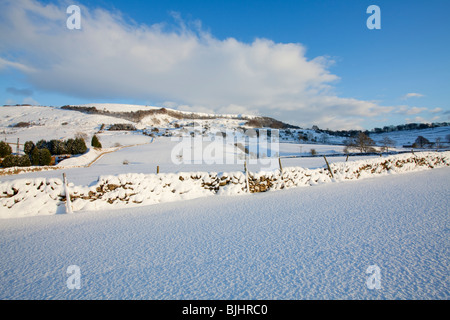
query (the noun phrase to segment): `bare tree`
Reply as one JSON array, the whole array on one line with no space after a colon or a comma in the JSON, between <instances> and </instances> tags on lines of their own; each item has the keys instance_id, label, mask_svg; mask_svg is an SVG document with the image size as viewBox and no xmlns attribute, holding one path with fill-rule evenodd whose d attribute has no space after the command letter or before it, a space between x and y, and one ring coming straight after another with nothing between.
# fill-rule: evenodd
<instances>
[{"instance_id":1,"label":"bare tree","mask_svg":"<svg viewBox=\"0 0 450 320\"><path fill-rule=\"evenodd\" d=\"M324 144L328 143L329 139L328 135L325 133L323 133L320 137L320 142Z\"/></svg>"},{"instance_id":2,"label":"bare tree","mask_svg":"<svg viewBox=\"0 0 450 320\"><path fill-rule=\"evenodd\" d=\"M345 141L346 146L349 148L354 148L360 151L361 153L366 152L373 152L376 150L371 146L375 145L375 142L368 136L362 132L360 132L357 136L352 138Z\"/></svg>"},{"instance_id":3,"label":"bare tree","mask_svg":"<svg viewBox=\"0 0 450 320\"><path fill-rule=\"evenodd\" d=\"M386 136L381 141L382 146L383 146L387 153L389 148L390 147L395 147L396 143L395 141L390 138Z\"/></svg>"},{"instance_id":4,"label":"bare tree","mask_svg":"<svg viewBox=\"0 0 450 320\"><path fill-rule=\"evenodd\" d=\"M429 145L430 143L430 141L422 136L417 136L419 137L415 140L415 144L419 147L422 148L426 145Z\"/></svg>"},{"instance_id":5,"label":"bare tree","mask_svg":"<svg viewBox=\"0 0 450 320\"><path fill-rule=\"evenodd\" d=\"M439 136L437 139L436 137L436 141L435 143L436 149L442 148L441 147L441 142L442 140Z\"/></svg>"}]
</instances>

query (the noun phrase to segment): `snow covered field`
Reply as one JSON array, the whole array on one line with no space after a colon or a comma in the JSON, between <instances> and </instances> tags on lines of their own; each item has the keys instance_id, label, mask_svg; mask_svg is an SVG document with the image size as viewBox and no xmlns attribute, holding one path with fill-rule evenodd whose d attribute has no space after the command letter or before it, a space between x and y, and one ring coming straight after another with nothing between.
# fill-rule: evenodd
<instances>
[{"instance_id":1,"label":"snow covered field","mask_svg":"<svg viewBox=\"0 0 450 320\"><path fill-rule=\"evenodd\" d=\"M419 172L384 176L376 178L232 197L211 197L115 211L80 212L72 215L60 215L2 220L0 226L0 299L450 299L449 268L449 167ZM380 267L381 289L369 289L365 284L370 275L365 272L371 264ZM68 266L77 265L81 273L81 289L67 289Z\"/></svg>"},{"instance_id":2,"label":"snow covered field","mask_svg":"<svg viewBox=\"0 0 450 320\"><path fill-rule=\"evenodd\" d=\"M191 135L190 120L179 120L179 132L171 118L163 114L145 118L136 125L150 133L160 123L160 135L151 137L139 131L104 131L97 134L104 148L60 162L59 169L0 176L0 218L0 239L0 299L449 299L449 204L450 152L408 154L392 156L351 156L346 163L342 145L324 144L300 144L290 138L280 140L271 163L248 163L251 190L269 187L270 192L247 194L243 163L243 150L231 142L223 144L224 152L234 160L230 163L206 163L210 159L207 153L202 163L175 162L173 152L179 143L172 138L163 136L165 132ZM47 139L68 139L81 132L91 136L100 129L101 124L133 123L124 119L47 107L0 107L0 127L7 142ZM224 131L233 133L242 122L231 117L202 121L206 140ZM447 135L450 127L389 133L397 142L397 146L413 141L419 133L432 140ZM75 213L65 215L65 198L61 180L63 171L68 176ZM368 267L375 265L381 270L381 289L369 289L366 284ZM81 272L81 289L69 289L66 284L70 276L67 272L69 266L77 266ZM320 155L334 155L328 159L334 175L331 179L322 157L298 157L311 154L312 148ZM122 111L123 105L103 104L106 111ZM130 111L145 110L153 107L127 106ZM278 151L284 171L279 174ZM30 127L15 126L20 122L29 123ZM372 136L378 142L385 134ZM161 174L155 175L157 166Z\"/></svg>"}]
</instances>

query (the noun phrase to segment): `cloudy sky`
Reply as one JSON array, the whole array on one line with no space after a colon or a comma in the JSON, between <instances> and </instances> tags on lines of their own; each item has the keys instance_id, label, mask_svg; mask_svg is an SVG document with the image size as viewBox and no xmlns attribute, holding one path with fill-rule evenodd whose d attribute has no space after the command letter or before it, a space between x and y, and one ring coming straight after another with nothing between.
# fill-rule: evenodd
<instances>
[{"instance_id":1,"label":"cloudy sky","mask_svg":"<svg viewBox=\"0 0 450 320\"><path fill-rule=\"evenodd\" d=\"M413 1L362 0L272 1L245 0L137 1L66 1L0 0L0 104L24 103L59 106L69 104L110 102L164 106L186 110L221 113L249 113L269 116L304 127L316 125L322 128L339 129L371 128L410 122L433 122L450 121L450 24L448 20L450 0ZM381 8L381 29L369 30L365 22L372 14L365 12L372 3ZM71 5L80 6L80 29L69 29L66 22L71 16L66 9Z\"/></svg>"}]
</instances>

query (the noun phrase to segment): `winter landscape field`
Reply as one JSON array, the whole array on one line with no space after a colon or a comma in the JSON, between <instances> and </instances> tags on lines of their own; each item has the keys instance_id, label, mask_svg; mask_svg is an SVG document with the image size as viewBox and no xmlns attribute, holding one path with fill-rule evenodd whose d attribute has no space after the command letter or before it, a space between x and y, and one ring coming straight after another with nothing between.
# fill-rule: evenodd
<instances>
[{"instance_id":1,"label":"winter landscape field","mask_svg":"<svg viewBox=\"0 0 450 320\"><path fill-rule=\"evenodd\" d=\"M0 183L2 299L422 299L448 299L448 208L450 152L431 150L395 154L345 155L341 144L307 144L296 141L277 142L277 153L271 158L255 159L238 148L220 141L225 155L233 152L234 163L211 161L176 163L172 154L181 138L174 138L179 130L194 131L196 127L171 128L172 137L161 135L146 136L140 131L105 131L98 134L99 123L113 124L119 119L45 107L1 107L4 134L25 141L56 137L65 139L81 131L91 136L96 132L104 148L89 148L86 153L63 160L55 166L39 167L43 171L27 172L27 167L4 168ZM209 131L201 133L206 145L211 145L210 135L217 136L217 131L233 131L232 125L220 120L209 120ZM379 266L381 289L370 289L366 283L370 275L369 266ZM78 266L81 275L78 289L68 290L70 266ZM450 132L449 127L423 130L431 141ZM72 212L68 213L62 174L67 176ZM12 128L10 123L31 122L42 121L27 128ZM417 132L406 132L403 137L406 144ZM244 134L231 141L252 142ZM256 189L266 182L270 181L268 191ZM73 112L71 125L57 125L70 117ZM313 157L305 151L315 148L318 155ZM324 158L326 154L333 176L328 171ZM249 163L246 177L244 162ZM54 115L47 118L46 111ZM16 174L12 170L25 170Z\"/></svg>"},{"instance_id":2,"label":"winter landscape field","mask_svg":"<svg viewBox=\"0 0 450 320\"><path fill-rule=\"evenodd\" d=\"M217 1L127 1L0 0L0 300L151 300L165 304L158 314L166 312L165 319L187 316L226 317L257 315L281 319L270 302L313 300L450 300L449 254L450 145L449 70L448 13L449 1L364 0L278 1L237 0ZM228 308L243 301L246 310ZM296 306L299 317L307 314Z\"/></svg>"}]
</instances>

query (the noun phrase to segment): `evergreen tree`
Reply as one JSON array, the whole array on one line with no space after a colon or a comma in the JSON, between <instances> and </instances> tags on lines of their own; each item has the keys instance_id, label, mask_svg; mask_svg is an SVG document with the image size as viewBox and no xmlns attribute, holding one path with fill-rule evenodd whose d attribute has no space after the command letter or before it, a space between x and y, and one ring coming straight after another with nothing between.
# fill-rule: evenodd
<instances>
[{"instance_id":1,"label":"evergreen tree","mask_svg":"<svg viewBox=\"0 0 450 320\"><path fill-rule=\"evenodd\" d=\"M52 155L57 155L66 154L67 152L66 144L64 141L58 140L52 140L49 142L50 148L51 149L49 149Z\"/></svg>"},{"instance_id":2,"label":"evergreen tree","mask_svg":"<svg viewBox=\"0 0 450 320\"><path fill-rule=\"evenodd\" d=\"M91 142L91 146L93 146L95 148L102 148L102 146L96 135L95 134L92 138Z\"/></svg>"},{"instance_id":3,"label":"evergreen tree","mask_svg":"<svg viewBox=\"0 0 450 320\"><path fill-rule=\"evenodd\" d=\"M82 154L86 152L87 151L87 147L85 143L84 139L80 138L76 138L74 141L73 146L73 154Z\"/></svg>"},{"instance_id":4,"label":"evergreen tree","mask_svg":"<svg viewBox=\"0 0 450 320\"><path fill-rule=\"evenodd\" d=\"M24 150L25 154L29 155L30 157L31 153L35 147L35 144L31 141L26 141L24 145Z\"/></svg>"},{"instance_id":5,"label":"evergreen tree","mask_svg":"<svg viewBox=\"0 0 450 320\"><path fill-rule=\"evenodd\" d=\"M0 141L0 157L5 157L11 154L12 153L12 149L10 145L7 143L3 141Z\"/></svg>"},{"instance_id":6,"label":"evergreen tree","mask_svg":"<svg viewBox=\"0 0 450 320\"><path fill-rule=\"evenodd\" d=\"M36 144L36 146L38 149L42 149L45 148L49 150L50 150L49 143L45 140L41 139L43 140L39 140Z\"/></svg>"},{"instance_id":7,"label":"evergreen tree","mask_svg":"<svg viewBox=\"0 0 450 320\"><path fill-rule=\"evenodd\" d=\"M39 158L39 149L36 147L32 150L31 155L31 164L34 165L39 165L40 161L39 160L40 156Z\"/></svg>"},{"instance_id":8,"label":"evergreen tree","mask_svg":"<svg viewBox=\"0 0 450 320\"><path fill-rule=\"evenodd\" d=\"M22 155L21 157L20 155L19 162L19 166L23 167L30 166L31 166L31 162L29 156L27 155Z\"/></svg>"},{"instance_id":9,"label":"evergreen tree","mask_svg":"<svg viewBox=\"0 0 450 320\"><path fill-rule=\"evenodd\" d=\"M19 167L28 166L30 165L30 161L28 156L26 155L18 156L20 155L13 155L11 154L7 156L3 159L2 166L6 168L11 167Z\"/></svg>"},{"instance_id":10,"label":"evergreen tree","mask_svg":"<svg viewBox=\"0 0 450 320\"><path fill-rule=\"evenodd\" d=\"M43 166L48 165L50 165L51 161L51 154L49 150L45 148L43 149L39 149L39 165Z\"/></svg>"},{"instance_id":11,"label":"evergreen tree","mask_svg":"<svg viewBox=\"0 0 450 320\"><path fill-rule=\"evenodd\" d=\"M67 153L72 154L74 154L73 150L74 146L74 142L75 140L71 138L70 138L65 142L66 146Z\"/></svg>"}]
</instances>

